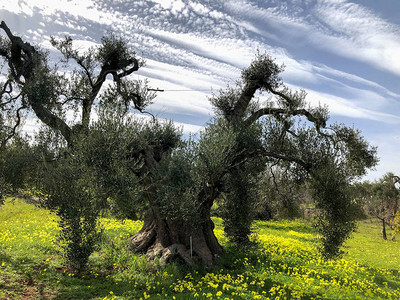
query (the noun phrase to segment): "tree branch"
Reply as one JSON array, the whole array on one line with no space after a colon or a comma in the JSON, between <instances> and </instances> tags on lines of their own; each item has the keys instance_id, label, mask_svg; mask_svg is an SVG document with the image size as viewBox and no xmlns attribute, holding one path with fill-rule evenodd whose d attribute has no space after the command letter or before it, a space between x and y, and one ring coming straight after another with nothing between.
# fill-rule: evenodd
<instances>
[{"instance_id":1,"label":"tree branch","mask_svg":"<svg viewBox=\"0 0 400 300\"><path fill-rule=\"evenodd\" d=\"M312 164L304 161L299 158L292 156L281 154L273 152L262 152L262 154L268 157L272 157L273 158L296 163L301 166L308 172L310 172L312 167Z\"/></svg>"},{"instance_id":2,"label":"tree branch","mask_svg":"<svg viewBox=\"0 0 400 300\"><path fill-rule=\"evenodd\" d=\"M300 109L294 110L279 108L263 108L258 110L249 116L245 121L245 125L250 125L261 117L267 115L272 115L278 117L281 115L285 115L298 116L296 115L304 116L311 122L312 122L318 126L322 126L322 128L324 124L320 124L321 122L324 123L321 119L316 117L308 111L305 109Z\"/></svg>"},{"instance_id":3,"label":"tree branch","mask_svg":"<svg viewBox=\"0 0 400 300\"><path fill-rule=\"evenodd\" d=\"M106 79L107 75L111 74L113 76L113 80L118 86L121 79L129 75L135 71L139 70L139 63L136 58L132 58L129 62L135 64L127 70L123 70L120 74L117 69L113 66L107 65L103 65L95 83L92 86L92 91L89 99L85 99L82 103L82 125L85 129L89 124L90 118L91 108L100 90Z\"/></svg>"},{"instance_id":4,"label":"tree branch","mask_svg":"<svg viewBox=\"0 0 400 300\"><path fill-rule=\"evenodd\" d=\"M75 59L78 64L78 65L82 67L89 81L90 86L93 88L94 84L93 83L90 72L88 69L83 63L82 59Z\"/></svg>"},{"instance_id":5,"label":"tree branch","mask_svg":"<svg viewBox=\"0 0 400 300\"><path fill-rule=\"evenodd\" d=\"M244 87L240 96L232 111L231 117L238 120L242 119L247 108L250 102L254 96L256 92L261 86L254 81L250 81L246 83L245 87Z\"/></svg>"},{"instance_id":6,"label":"tree branch","mask_svg":"<svg viewBox=\"0 0 400 300\"><path fill-rule=\"evenodd\" d=\"M16 135L17 129L20 126L22 117L21 119L20 113L25 107L23 106L19 108L18 108L16 112L16 115L17 119L16 123L12 129L11 128L11 133L3 140L0 146L0 150L1 149L5 146L8 141Z\"/></svg>"},{"instance_id":7,"label":"tree branch","mask_svg":"<svg viewBox=\"0 0 400 300\"><path fill-rule=\"evenodd\" d=\"M3 20L0 24L0 28L4 30L11 42L11 57L6 57L10 66L11 70L14 70L13 79L18 83L25 84L19 79L24 76L25 82L34 81L34 72L40 63L45 63L39 59L35 61L35 56L39 57L39 55L35 48L26 42L24 43L20 37L13 35ZM47 109L39 99L34 99L28 95L28 101L38 118L44 123L54 129L60 131L69 144L71 144L71 130L67 124L60 118ZM25 54L23 56L22 49Z\"/></svg>"}]
</instances>

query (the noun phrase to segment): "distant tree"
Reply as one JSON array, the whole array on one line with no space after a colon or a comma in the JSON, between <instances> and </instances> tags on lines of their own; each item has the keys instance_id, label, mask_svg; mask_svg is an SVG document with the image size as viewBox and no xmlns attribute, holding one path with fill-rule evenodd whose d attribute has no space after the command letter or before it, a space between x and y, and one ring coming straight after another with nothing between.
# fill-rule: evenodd
<instances>
[{"instance_id":1,"label":"distant tree","mask_svg":"<svg viewBox=\"0 0 400 300\"><path fill-rule=\"evenodd\" d=\"M309 189L306 182L297 177L290 169L290 166L280 165L282 166L272 166L260 174L257 186L258 186L258 200L256 204L256 213L259 219L282 218L294 218L301 217L303 208L301 207L310 201Z\"/></svg>"},{"instance_id":2,"label":"distant tree","mask_svg":"<svg viewBox=\"0 0 400 300\"><path fill-rule=\"evenodd\" d=\"M364 182L358 189L358 197L363 199L363 203L365 211L369 216L379 219L382 225L382 235L383 239L387 239L386 225L392 225L396 214L399 208L399 192L395 186L395 182L393 173L387 173L381 178L374 182Z\"/></svg>"},{"instance_id":3,"label":"distant tree","mask_svg":"<svg viewBox=\"0 0 400 300\"><path fill-rule=\"evenodd\" d=\"M18 196L18 197L30 195L31 194L27 193L34 184L38 175L38 169L42 155L35 148L30 145L31 140L26 136L22 136L18 133L14 138L1 148L0 153L0 201L5 199L6 196L13 197Z\"/></svg>"},{"instance_id":4,"label":"distant tree","mask_svg":"<svg viewBox=\"0 0 400 300\"><path fill-rule=\"evenodd\" d=\"M0 177L5 187L2 190L4 194L7 189L9 193L16 193L18 189L24 187L28 179L27 179L31 174L30 166L34 165L33 158L28 142L22 138L18 136L10 143L0 151ZM5 188L7 186L10 188Z\"/></svg>"}]
</instances>

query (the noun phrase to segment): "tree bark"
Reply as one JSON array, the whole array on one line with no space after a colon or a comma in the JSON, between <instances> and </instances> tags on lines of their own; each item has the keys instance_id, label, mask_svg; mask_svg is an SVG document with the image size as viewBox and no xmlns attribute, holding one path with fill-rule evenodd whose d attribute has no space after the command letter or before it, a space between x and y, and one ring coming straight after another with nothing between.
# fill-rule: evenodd
<instances>
[{"instance_id":1,"label":"tree bark","mask_svg":"<svg viewBox=\"0 0 400 300\"><path fill-rule=\"evenodd\" d=\"M382 223L382 236L384 240L387 240L386 227L386 222L384 218L381 219Z\"/></svg>"},{"instance_id":2,"label":"tree bark","mask_svg":"<svg viewBox=\"0 0 400 300\"><path fill-rule=\"evenodd\" d=\"M178 218L174 219L168 216L160 210L153 199L156 199L155 195L157 188L152 180L152 173L155 169L158 162L162 155L151 148L144 151L143 155L145 162L142 172L147 175L146 179L149 186L154 186L146 193L151 207L145 213L143 226L140 231L128 239L128 247L135 252L144 253L148 261L153 260L158 257L162 263L167 263L173 261L178 261L191 266L200 264L208 268L216 265L218 258L223 252L223 248L219 243L213 231L215 227L210 214L212 205L219 194L218 189L219 182L212 184L204 182L196 197L198 205L197 216L192 220L186 222Z\"/></svg>"},{"instance_id":3,"label":"tree bark","mask_svg":"<svg viewBox=\"0 0 400 300\"><path fill-rule=\"evenodd\" d=\"M146 213L142 229L136 234L129 239L129 246L133 251L146 254L147 260L152 260L158 257L162 263L167 263L173 261L177 261L191 266L201 264L207 267L211 267L215 265L223 250L216 237L213 231L214 225L210 217L209 213L202 216L196 224L189 226L180 220L173 220L166 217L157 209L151 208Z\"/></svg>"}]
</instances>

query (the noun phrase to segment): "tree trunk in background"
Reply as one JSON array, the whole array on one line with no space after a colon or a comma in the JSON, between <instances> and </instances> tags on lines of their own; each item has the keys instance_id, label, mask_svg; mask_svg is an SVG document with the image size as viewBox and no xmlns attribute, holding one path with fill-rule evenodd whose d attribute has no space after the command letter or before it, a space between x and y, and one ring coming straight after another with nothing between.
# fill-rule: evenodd
<instances>
[{"instance_id":1,"label":"tree trunk in background","mask_svg":"<svg viewBox=\"0 0 400 300\"><path fill-rule=\"evenodd\" d=\"M382 223L382 231L381 229L383 239L386 240L387 240L386 227L386 222L384 218L381 219Z\"/></svg>"}]
</instances>

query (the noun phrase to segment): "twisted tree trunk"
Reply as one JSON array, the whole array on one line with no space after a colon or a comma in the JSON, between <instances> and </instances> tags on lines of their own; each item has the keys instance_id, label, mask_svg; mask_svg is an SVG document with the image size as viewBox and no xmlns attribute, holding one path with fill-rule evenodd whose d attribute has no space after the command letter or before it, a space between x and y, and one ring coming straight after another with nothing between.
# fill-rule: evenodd
<instances>
[{"instance_id":1,"label":"twisted tree trunk","mask_svg":"<svg viewBox=\"0 0 400 300\"><path fill-rule=\"evenodd\" d=\"M196 224L188 226L184 221L178 220L173 220L166 217L156 208L151 208L146 213L143 226L141 230L129 239L129 247L136 252L145 253L147 260L152 260L159 256L161 263L166 263L176 260L188 265L202 264L206 267L212 267L223 252L223 248L219 243L213 231L214 225L210 217L209 211L203 215Z\"/></svg>"}]
</instances>

